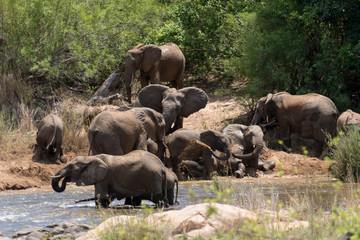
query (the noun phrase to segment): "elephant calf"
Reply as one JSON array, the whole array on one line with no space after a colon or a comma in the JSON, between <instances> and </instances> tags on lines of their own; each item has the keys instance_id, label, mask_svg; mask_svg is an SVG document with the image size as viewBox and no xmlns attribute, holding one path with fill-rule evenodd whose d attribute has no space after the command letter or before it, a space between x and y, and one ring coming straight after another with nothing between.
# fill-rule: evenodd
<instances>
[{"instance_id":1,"label":"elephant calf","mask_svg":"<svg viewBox=\"0 0 360 240\"><path fill-rule=\"evenodd\" d=\"M136 205L140 204L141 199L149 200L157 204L162 203L174 205L174 190L175 186L178 182L176 175L164 166L160 159L153 154L142 150L135 150L127 154L120 156L101 154L93 156L78 156L62 168L53 176L52 187L56 192L63 192L66 188L66 182L75 182L77 186L86 185L95 185L95 199L96 205L100 204L103 207L108 207L111 202L115 199L131 198L135 199ZM61 186L58 185L61 179L63 179ZM177 200L177 192L176 194L175 203Z\"/></svg>"},{"instance_id":2,"label":"elephant calf","mask_svg":"<svg viewBox=\"0 0 360 240\"><path fill-rule=\"evenodd\" d=\"M62 121L58 116L53 114L49 114L42 119L38 125L38 129L36 139L37 145L36 150L39 154L40 159L43 159L45 154L52 157L54 156L54 161L59 165L61 161L62 149L62 144L64 133L64 125Z\"/></svg>"},{"instance_id":3,"label":"elephant calf","mask_svg":"<svg viewBox=\"0 0 360 240\"><path fill-rule=\"evenodd\" d=\"M230 139L226 136L220 132L212 130L197 130L179 129L173 133L166 138L166 144L168 147L170 154L170 160L172 164L173 171L179 176L181 176L179 169L179 164L184 160L197 160L201 157L204 165L203 179L210 179L210 173L216 170L216 162L212 157L212 155L220 160L227 160L230 156ZM222 156L215 153L216 150L226 154ZM196 145L194 150L188 150L191 145ZM188 152L188 151L192 152L187 156L183 156L184 152ZM200 145L197 143L201 143Z\"/></svg>"},{"instance_id":4,"label":"elephant calf","mask_svg":"<svg viewBox=\"0 0 360 240\"><path fill-rule=\"evenodd\" d=\"M265 146L263 139L264 135L262 130L259 126L255 125L248 126L240 124L230 124L221 131L225 134L232 140L233 148L237 149L231 154L236 158L240 159L245 166L264 171L270 170L274 168L275 164L274 162L266 161L261 160L260 155L261 152Z\"/></svg>"}]
</instances>

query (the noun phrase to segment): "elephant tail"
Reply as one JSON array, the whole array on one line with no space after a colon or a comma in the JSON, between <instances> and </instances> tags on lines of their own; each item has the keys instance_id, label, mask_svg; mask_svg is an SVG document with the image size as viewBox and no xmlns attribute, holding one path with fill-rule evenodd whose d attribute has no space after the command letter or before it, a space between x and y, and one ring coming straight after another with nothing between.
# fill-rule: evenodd
<instances>
[{"instance_id":1,"label":"elephant tail","mask_svg":"<svg viewBox=\"0 0 360 240\"><path fill-rule=\"evenodd\" d=\"M49 146L52 146L55 140L56 134L56 127L57 129L55 122L54 116L51 114L51 117L53 121L53 135L51 140L46 147L46 151L47 150L51 147Z\"/></svg>"},{"instance_id":2,"label":"elephant tail","mask_svg":"<svg viewBox=\"0 0 360 240\"><path fill-rule=\"evenodd\" d=\"M163 169L162 174L162 190L164 198L164 203L166 208L168 206L168 202L167 189L167 178L166 169Z\"/></svg>"},{"instance_id":3,"label":"elephant tail","mask_svg":"<svg viewBox=\"0 0 360 240\"><path fill-rule=\"evenodd\" d=\"M179 204L178 200L177 202L178 194L178 180L175 180L176 187L176 191L175 202L174 201L175 206L178 206Z\"/></svg>"}]
</instances>

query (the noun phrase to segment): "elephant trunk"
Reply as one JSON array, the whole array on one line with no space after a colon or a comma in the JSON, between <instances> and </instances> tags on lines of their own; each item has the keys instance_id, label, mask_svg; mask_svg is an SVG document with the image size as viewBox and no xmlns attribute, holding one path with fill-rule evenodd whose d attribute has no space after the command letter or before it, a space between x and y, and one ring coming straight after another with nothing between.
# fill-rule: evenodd
<instances>
[{"instance_id":1,"label":"elephant trunk","mask_svg":"<svg viewBox=\"0 0 360 240\"><path fill-rule=\"evenodd\" d=\"M263 149L263 145L259 144L261 145L256 145L252 152L250 153L239 155L241 154L236 153L232 153L232 156L239 159L246 160L250 160L259 156L262 149Z\"/></svg>"},{"instance_id":2,"label":"elephant trunk","mask_svg":"<svg viewBox=\"0 0 360 240\"><path fill-rule=\"evenodd\" d=\"M225 155L224 156L220 156L215 153L215 151L211 150L212 155L216 158L220 160L227 160L230 156L230 151L228 150L225 151Z\"/></svg>"},{"instance_id":3,"label":"elephant trunk","mask_svg":"<svg viewBox=\"0 0 360 240\"><path fill-rule=\"evenodd\" d=\"M250 125L255 125L259 123L260 121L260 116L256 111L253 117Z\"/></svg>"},{"instance_id":4,"label":"elephant trunk","mask_svg":"<svg viewBox=\"0 0 360 240\"><path fill-rule=\"evenodd\" d=\"M131 67L127 67L125 71L125 75L126 91L129 104L130 102L131 104L131 83L133 79L134 75L135 69Z\"/></svg>"},{"instance_id":5,"label":"elephant trunk","mask_svg":"<svg viewBox=\"0 0 360 240\"><path fill-rule=\"evenodd\" d=\"M170 104L172 105L163 106L163 111L162 113L164 117L165 123L165 134L166 134L170 133L171 129L171 128L175 122L177 117L176 107L175 104Z\"/></svg>"},{"instance_id":6,"label":"elephant trunk","mask_svg":"<svg viewBox=\"0 0 360 240\"><path fill-rule=\"evenodd\" d=\"M65 177L62 182L61 186L59 186L59 183L62 178L61 176L57 177L56 177L52 179L52 186L53 190L57 192L61 192L65 191L66 187L66 183L68 182L70 178L69 177Z\"/></svg>"}]
</instances>

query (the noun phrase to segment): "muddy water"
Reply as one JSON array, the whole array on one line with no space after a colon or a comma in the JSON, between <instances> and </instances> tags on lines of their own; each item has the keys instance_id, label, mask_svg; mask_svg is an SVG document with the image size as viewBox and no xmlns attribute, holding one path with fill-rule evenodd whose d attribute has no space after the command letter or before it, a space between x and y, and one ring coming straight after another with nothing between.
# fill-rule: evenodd
<instances>
[{"instance_id":1,"label":"muddy water","mask_svg":"<svg viewBox=\"0 0 360 240\"><path fill-rule=\"evenodd\" d=\"M123 211L120 213L129 214L140 213L140 210L97 210L93 201L75 204L75 201L93 197L93 187L78 187L69 185L64 193L56 193L50 187L36 188L20 191L9 191L0 193L0 231L6 236L10 237L14 232L27 225L44 227L49 224L53 223L70 222L90 224L98 224L116 211ZM346 185L343 186L341 192L335 191L333 186L336 181L334 179L314 178L275 178L268 179L260 178L258 179L247 179L235 180L223 179L217 184L224 188L232 188L234 192L232 197L235 199L232 203L245 208L253 208L266 207L267 202L271 201L274 206L288 202L296 195L302 196L299 199L308 198L312 199L315 208L319 206L330 209L335 199L354 190L354 185L350 188ZM189 205L201 202L208 198L212 198L217 195L210 190L210 186L215 183L211 181L203 181L201 182L181 182L179 188L179 196L178 200L180 204L177 208L182 208ZM116 201L112 203L112 207L118 207L122 205L124 201ZM151 205L150 201L145 204Z\"/></svg>"}]
</instances>

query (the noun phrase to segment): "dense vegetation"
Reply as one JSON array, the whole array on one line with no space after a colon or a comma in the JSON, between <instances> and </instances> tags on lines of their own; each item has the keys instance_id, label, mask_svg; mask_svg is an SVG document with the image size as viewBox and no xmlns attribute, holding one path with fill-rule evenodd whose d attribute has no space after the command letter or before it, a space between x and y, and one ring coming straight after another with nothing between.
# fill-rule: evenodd
<instances>
[{"instance_id":1,"label":"dense vegetation","mask_svg":"<svg viewBox=\"0 0 360 240\"><path fill-rule=\"evenodd\" d=\"M176 42L184 52L187 59L186 75L207 77L209 72L218 77L219 81L229 83L234 80L240 80L247 83L246 92L254 99L273 91L286 91L299 94L313 91L327 96L334 100L340 111L348 108L359 109L360 91L360 35L360 1L330 0L299 1L295 0L247 0L243 1L199 0L93 0L89 1L49 0L19 1L0 0L0 71L2 75L11 73L17 78L21 77L29 84L37 86L49 82L59 86L68 86L79 90L93 92L113 71L124 72L124 56L127 50L140 43L162 44L168 42ZM29 101L29 96L19 96L24 101ZM41 94L42 89L37 89L37 94Z\"/></svg>"}]
</instances>

